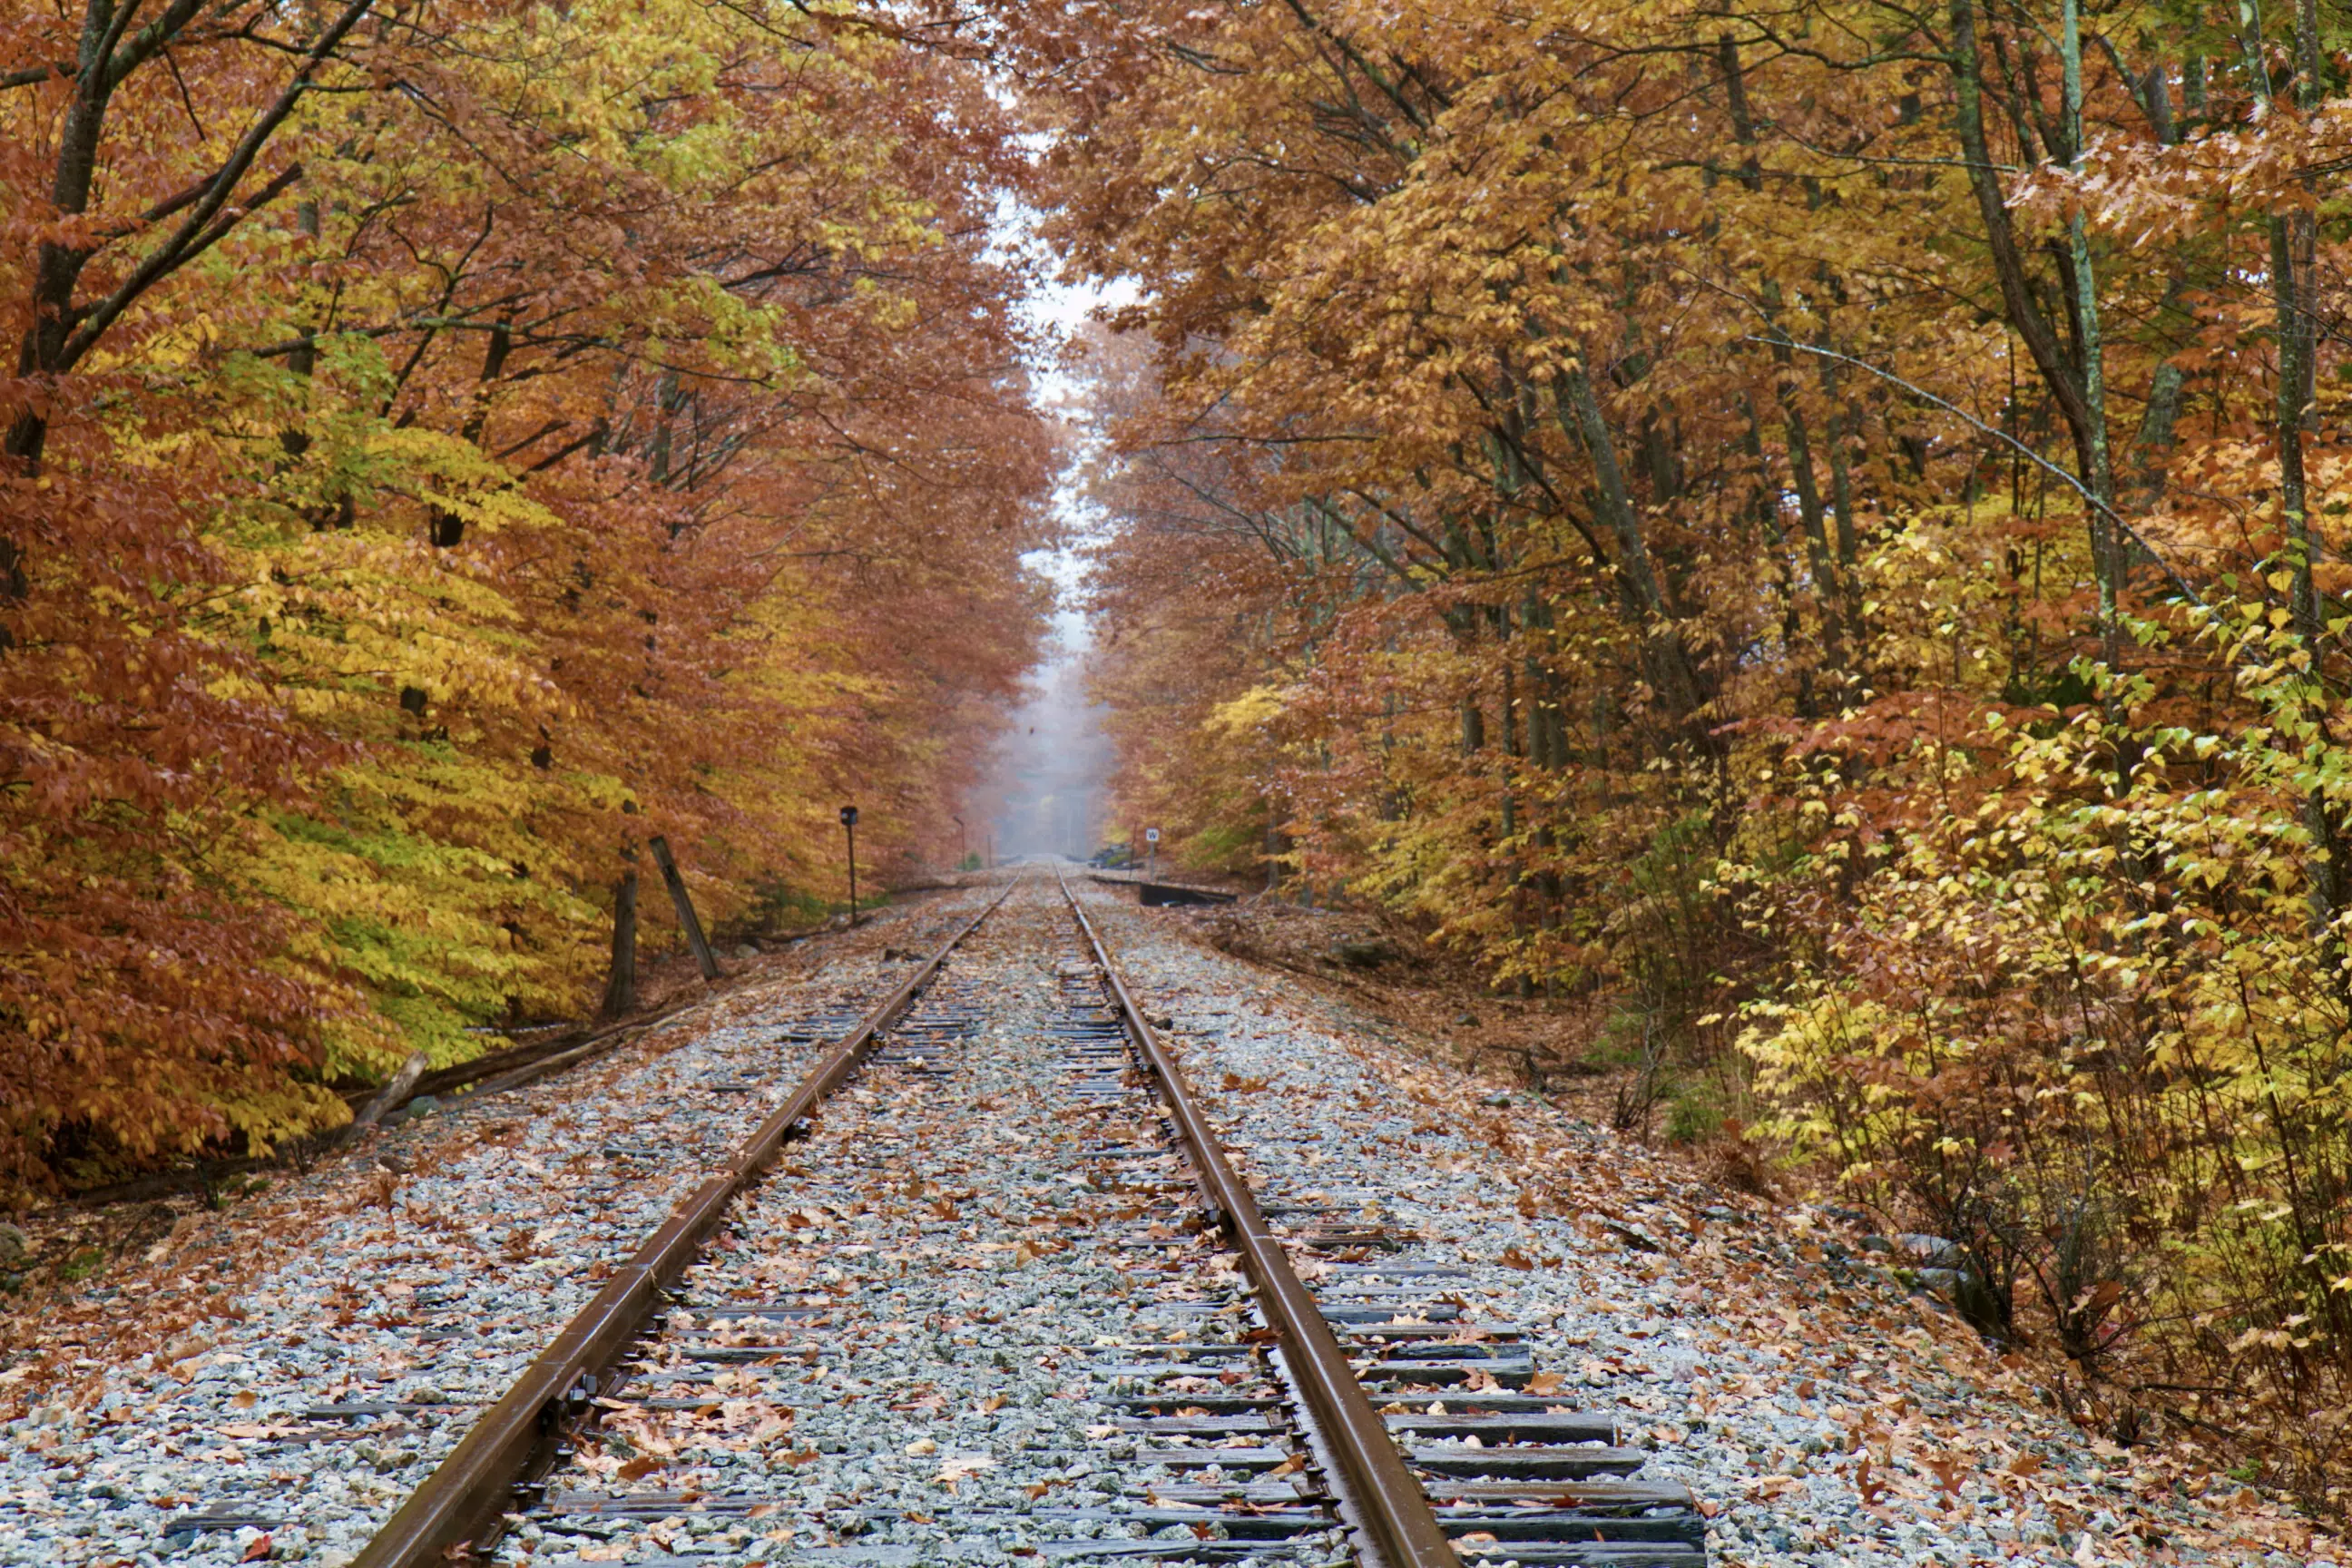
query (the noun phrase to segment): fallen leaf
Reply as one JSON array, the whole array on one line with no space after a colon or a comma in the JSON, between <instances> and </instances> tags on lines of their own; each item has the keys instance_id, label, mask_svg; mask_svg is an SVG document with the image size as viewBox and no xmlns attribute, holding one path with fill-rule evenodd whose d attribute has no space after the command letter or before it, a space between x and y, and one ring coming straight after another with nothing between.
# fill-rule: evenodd
<instances>
[{"instance_id":1,"label":"fallen leaf","mask_svg":"<svg viewBox=\"0 0 2352 1568\"><path fill-rule=\"evenodd\" d=\"M201 1354L214 1347L215 1341L199 1335L193 1335L173 1342L158 1353L158 1364L168 1365Z\"/></svg>"},{"instance_id":2,"label":"fallen leaf","mask_svg":"<svg viewBox=\"0 0 2352 1568\"><path fill-rule=\"evenodd\" d=\"M1549 1372L1538 1372L1529 1377L1524 1386L1527 1393L1538 1395L1549 1395L1560 1392L1565 1385L1564 1381L1559 1374Z\"/></svg>"},{"instance_id":3,"label":"fallen leaf","mask_svg":"<svg viewBox=\"0 0 2352 1568\"><path fill-rule=\"evenodd\" d=\"M274 1544L272 1536L265 1532L251 1542L241 1556L240 1562L248 1563L270 1560L274 1553Z\"/></svg>"},{"instance_id":4,"label":"fallen leaf","mask_svg":"<svg viewBox=\"0 0 2352 1568\"><path fill-rule=\"evenodd\" d=\"M965 1455L953 1458L944 1463L934 1477L935 1481L950 1487L982 1471L995 1468L995 1460L991 1457L976 1455Z\"/></svg>"}]
</instances>

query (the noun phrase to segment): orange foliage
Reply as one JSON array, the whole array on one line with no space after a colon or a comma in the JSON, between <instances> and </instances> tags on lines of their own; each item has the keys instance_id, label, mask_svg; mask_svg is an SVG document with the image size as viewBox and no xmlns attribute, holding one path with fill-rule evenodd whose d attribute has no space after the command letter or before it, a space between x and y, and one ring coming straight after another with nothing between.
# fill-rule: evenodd
<instances>
[{"instance_id":1,"label":"orange foliage","mask_svg":"<svg viewBox=\"0 0 2352 1568\"><path fill-rule=\"evenodd\" d=\"M1600 1000L1604 1037L1570 1045L1626 1064L1683 1135L1735 1112L1901 1222L1951 1237L1969 1258L1963 1305L1993 1334L2048 1336L2095 1374L2128 1347L2260 1401L2179 1413L2242 1429L2316 1505L2338 1509L2352 1433L2352 883L2341 532L2347 466L2334 349L2348 231L2332 186L2351 118L2335 22L2308 8L2242 38L2252 12L1822 1L1785 7L1297 4L1123 6L1055 98L1057 234L1087 268L1137 279L1142 300L1117 322L1157 345L1153 384L1106 352L1119 531L1099 552L1102 602L1135 623L1104 666L1126 793L1164 813L1179 854L1246 860L1276 801L1287 867L1412 911L1521 992ZM2148 1414L2122 1376L2100 1394L2123 1431Z\"/></svg>"},{"instance_id":2,"label":"orange foliage","mask_svg":"<svg viewBox=\"0 0 2352 1568\"><path fill-rule=\"evenodd\" d=\"M21 12L0 27L6 300L22 356L0 393L10 431L0 488L0 1191L239 1137L255 1146L342 1115L329 1088L423 1046L442 1060L479 1047L488 1028L584 1007L599 978L608 889L653 832L676 845L709 918L738 919L830 871L839 800L863 799L872 853L887 860L935 841L1039 635L1045 594L1020 560L1050 536L1040 500L1055 456L1022 375L1017 273L988 252L990 215L1020 170L983 79L907 17L680 5L314 9L164 4L148 15L94 0L71 16Z\"/></svg>"}]
</instances>

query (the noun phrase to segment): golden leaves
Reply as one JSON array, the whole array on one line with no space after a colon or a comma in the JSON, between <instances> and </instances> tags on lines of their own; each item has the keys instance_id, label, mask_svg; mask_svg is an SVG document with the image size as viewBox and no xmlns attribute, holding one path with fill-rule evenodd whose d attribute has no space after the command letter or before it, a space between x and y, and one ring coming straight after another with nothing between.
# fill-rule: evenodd
<instances>
[{"instance_id":1,"label":"golden leaves","mask_svg":"<svg viewBox=\"0 0 2352 1568\"><path fill-rule=\"evenodd\" d=\"M25 1021L39 1048L0 1065L0 1098L31 1118L0 1120L0 1191L41 1179L61 1115L138 1161L227 1140L257 1148L341 1114L320 1079L365 1075L421 1045L439 1063L497 1042L488 1025L577 1016L593 1000L625 843L661 831L680 845L709 920L748 918L761 897L802 884L832 845L819 813L849 776L891 777L906 808L872 825L886 857L941 821L1036 639L1044 605L1021 560L1050 530L1038 508L1049 444L1017 375L1007 272L986 251L1006 121L962 65L854 29L661 1L531 12L459 7L435 34L359 33L279 134L302 145L299 188L247 212L210 256L163 279L58 391L48 466L8 504L0 535L30 552L36 593L10 620L13 709L0 742L38 788L0 799L8 883L0 941L42 961L0 981L0 1011ZM99 129L103 210L49 218L98 235L202 183L287 68L228 8L219 47L132 73ZM30 91L6 97L28 190L58 103Z\"/></svg>"}]
</instances>

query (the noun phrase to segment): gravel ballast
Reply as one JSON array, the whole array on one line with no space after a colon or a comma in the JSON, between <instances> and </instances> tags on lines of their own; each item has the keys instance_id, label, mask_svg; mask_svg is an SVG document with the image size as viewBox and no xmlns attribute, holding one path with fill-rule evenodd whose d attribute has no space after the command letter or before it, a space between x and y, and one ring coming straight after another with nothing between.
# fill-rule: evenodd
<instances>
[{"instance_id":1,"label":"gravel ballast","mask_svg":"<svg viewBox=\"0 0 2352 1568\"><path fill-rule=\"evenodd\" d=\"M573 1465L549 1479L550 1518L525 1525L506 1543L505 1562L659 1561L675 1554L714 1563L1017 1563L1040 1541L1141 1540L1151 1531L1115 1516L1146 1507L1137 1493L1197 1483L1200 1475L1143 1461L1118 1426L1120 1396L1166 1385L1130 1372L1171 1340L1212 1354L1248 1319L1209 1320L1237 1293L1233 1258L1183 1226L1194 1203L1139 1087L1087 1097L1055 1024L1063 1017L1063 974L1093 980L1070 941L1072 923L1050 880L1035 876L975 935L907 1020L910 1034L942 1017L970 1017L969 1037L928 1057L931 1072L879 1065L829 1101L815 1129L738 1209L726 1237L683 1281L664 1337L618 1387L603 1425ZM1289 1563L1347 1560L1337 1534ZM1189 1381L1225 1392L1219 1359Z\"/></svg>"},{"instance_id":2,"label":"gravel ballast","mask_svg":"<svg viewBox=\"0 0 2352 1568\"><path fill-rule=\"evenodd\" d=\"M1201 1471L1151 1466L1118 1422L1140 1352L1197 1346L1205 1371L1244 1326L1231 1259L1187 1227L1190 1201L1141 1096L1080 1093L1054 1022L1068 1004L1073 948L1051 879L1034 876L956 957L909 1021L970 1018L964 1037L912 1064L901 1048L836 1096L684 1281L664 1340L610 1396L603 1427L547 1488L556 1506L508 1539L508 1563L1034 1563L1033 1542L1136 1532L1111 1516L1181 1492ZM2116 1447L2064 1422L1939 1302L1845 1248L1824 1215L1719 1192L1670 1159L1431 1059L1346 1007L1192 941L1181 920L1073 882L1243 1169L1268 1204L1347 1204L1468 1276L1452 1288L1465 1318L1518 1324L1561 1403L1615 1415L1651 1479L1686 1482L1707 1515L1709 1555L1722 1564L2293 1563L2352 1561L2286 1507L2159 1449ZM730 997L587 1069L408 1123L358 1153L160 1245L148 1268L7 1352L0 1372L0 1563L343 1563L625 1255L789 1089L822 1045L786 1026L876 999L904 973L885 942L926 951L980 903L971 890L836 942L821 971ZM321 1441L317 1406L360 1407ZM1348 1561L1336 1533L1303 1560Z\"/></svg>"},{"instance_id":3,"label":"gravel ballast","mask_svg":"<svg viewBox=\"0 0 2352 1568\"><path fill-rule=\"evenodd\" d=\"M1586 1407L1614 1410L1655 1449L1643 1474L1686 1481L1711 1514L1710 1556L1724 1564L2297 1563L2352 1561L2292 1510L2224 1477L2194 1473L2164 1451L2122 1448L2064 1422L1941 1303L1843 1250L1825 1215L1719 1192L1639 1144L1563 1116L1535 1097L1430 1063L1344 1005L1191 941L1182 916L1139 909L1099 886L1082 893L1145 1007L1169 1018L1189 1077L1266 1192L1341 1184L1370 1188L1433 1254L1456 1254L1475 1269L1485 1313L1533 1326L1538 1361L1561 1372Z\"/></svg>"},{"instance_id":4,"label":"gravel ballast","mask_svg":"<svg viewBox=\"0 0 2352 1568\"><path fill-rule=\"evenodd\" d=\"M595 1289L599 1265L625 1255L782 1096L824 1041L792 1036L793 1025L869 1006L904 976L903 962L881 956L889 943L927 951L982 902L967 891L814 946L823 968L741 990L677 1019L592 1067L472 1104L457 1099L230 1214L198 1222L152 1249L144 1266L7 1350L0 1401L0 1563L16 1564L239 1563L266 1534L276 1561L332 1562L352 1553ZM310 1407L369 1403L414 1405L383 1438L350 1444L282 1441ZM224 1513L268 1521L194 1532L190 1521Z\"/></svg>"}]
</instances>

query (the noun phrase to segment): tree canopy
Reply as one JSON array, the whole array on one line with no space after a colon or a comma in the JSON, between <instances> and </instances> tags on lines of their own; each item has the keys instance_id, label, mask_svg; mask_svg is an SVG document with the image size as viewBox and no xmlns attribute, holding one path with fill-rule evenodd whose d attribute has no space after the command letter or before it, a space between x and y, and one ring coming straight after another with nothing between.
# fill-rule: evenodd
<instances>
[{"instance_id":1,"label":"tree canopy","mask_svg":"<svg viewBox=\"0 0 2352 1568\"><path fill-rule=\"evenodd\" d=\"M257 1146L343 1114L331 1089L423 1047L438 1062L476 1051L504 1024L579 1014L601 978L612 886L654 833L678 844L698 896L722 919L806 882L845 791L867 799L870 853L898 854L944 823L1038 637L1046 595L1020 558L1045 540L1055 436L1031 402L1017 263L992 247L991 217L1019 173L1009 114L953 40L914 17L780 4L504 5L91 0L16 12L1 29L10 327L18 339L0 494L0 1187L238 1139Z\"/></svg>"},{"instance_id":2,"label":"tree canopy","mask_svg":"<svg viewBox=\"0 0 2352 1568\"><path fill-rule=\"evenodd\" d=\"M2123 1344L2185 1367L2141 1382L2221 1384L2274 1401L2218 1417L2260 1432L2307 1497L2337 1508L2352 1426L2352 1002L2343 540L2345 35L2319 10L2019 0L1702 5L1283 2L1121 5L1054 105L1056 236L1084 268L1140 286L1095 354L1109 452L1093 483L1123 527L1097 552L1124 818L1160 820L1191 858L1383 900L1479 959L1505 989L1580 1002L1636 1077L1627 1122L1759 1127L1864 1197L1968 1250L1971 1312L1992 1332L2046 1335L2092 1368ZM2104 1417L2127 1434L2163 1400L2107 1384Z\"/></svg>"}]
</instances>

